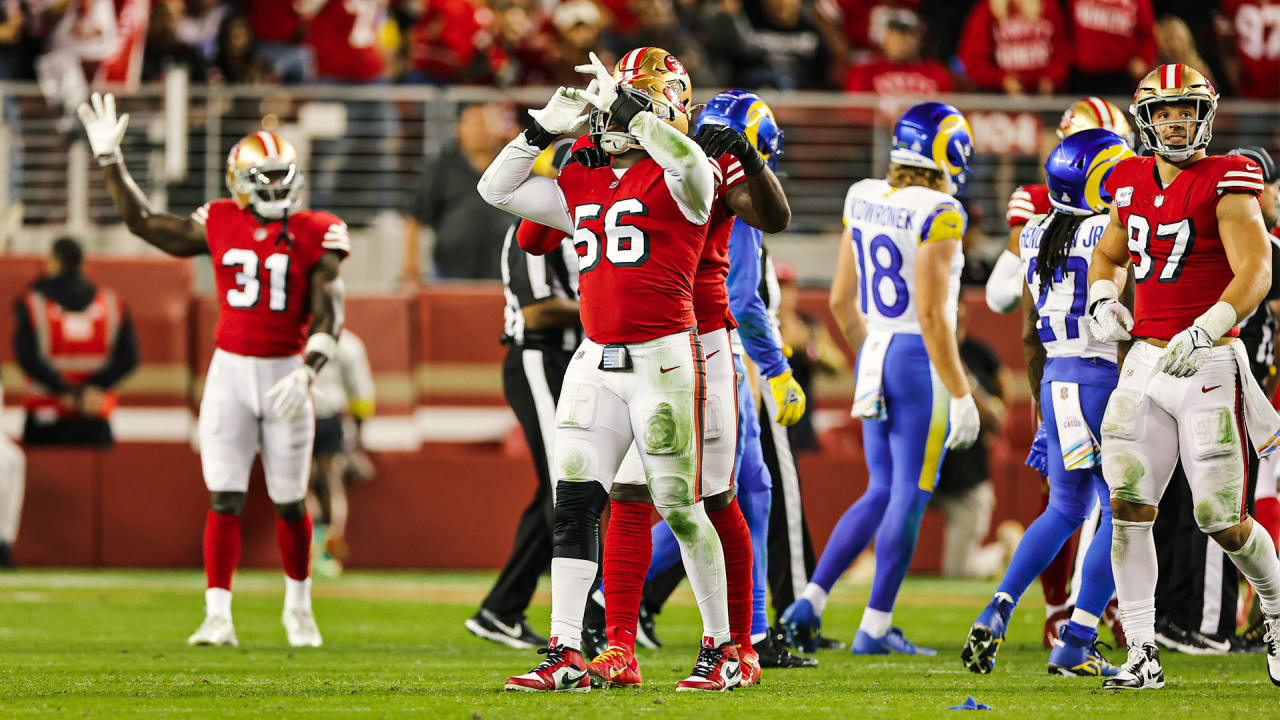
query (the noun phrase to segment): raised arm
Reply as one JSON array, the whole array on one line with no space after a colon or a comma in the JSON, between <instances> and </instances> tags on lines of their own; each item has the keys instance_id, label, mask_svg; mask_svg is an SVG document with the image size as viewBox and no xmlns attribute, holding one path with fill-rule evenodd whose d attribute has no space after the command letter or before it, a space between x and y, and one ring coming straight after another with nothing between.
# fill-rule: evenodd
<instances>
[{"instance_id":1,"label":"raised arm","mask_svg":"<svg viewBox=\"0 0 1280 720\"><path fill-rule=\"evenodd\" d=\"M82 103L78 109L78 114L85 128L92 151L104 169L107 189L130 231L148 243L173 256L186 257L209 253L204 225L192 219L153 210L147 199L125 167L120 149L120 142L126 130L129 116L125 114L117 118L114 97L109 93L105 95L94 93L91 97L91 103Z\"/></svg>"},{"instance_id":2,"label":"raised arm","mask_svg":"<svg viewBox=\"0 0 1280 720\"><path fill-rule=\"evenodd\" d=\"M725 197L726 204L740 218L750 225L768 233L779 233L788 226L791 216L788 200L776 176L765 163L763 158L744 133L726 125L707 124L695 135L695 140L704 150L709 158L717 158L727 153L735 157L746 180L729 190ZM740 169L730 165L730 172Z\"/></svg>"}]
</instances>

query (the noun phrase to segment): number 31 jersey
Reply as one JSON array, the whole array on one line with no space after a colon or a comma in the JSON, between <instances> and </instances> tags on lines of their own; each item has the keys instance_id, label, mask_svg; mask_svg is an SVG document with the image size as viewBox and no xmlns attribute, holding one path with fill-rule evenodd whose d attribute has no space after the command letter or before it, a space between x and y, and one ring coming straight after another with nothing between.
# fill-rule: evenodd
<instances>
[{"instance_id":1,"label":"number 31 jersey","mask_svg":"<svg viewBox=\"0 0 1280 720\"><path fill-rule=\"evenodd\" d=\"M1217 228L1216 205L1224 193L1241 192L1257 196L1263 188L1263 176L1258 164L1241 155L1208 156L1183 169L1166 188L1159 181L1154 157L1130 157L1115 166L1106 183L1127 238L1136 280L1133 336L1168 340L1191 325L1197 317L1217 302L1233 275ZM1239 332L1234 328L1228 334L1235 337Z\"/></svg>"},{"instance_id":2,"label":"number 31 jersey","mask_svg":"<svg viewBox=\"0 0 1280 720\"><path fill-rule=\"evenodd\" d=\"M1117 359L1116 344L1099 342L1090 332L1087 305L1089 267L1093 252L1109 222L1109 214L1094 215L1080 223L1064 263L1054 274L1053 281L1047 286L1042 285L1037 265L1042 238L1053 214L1032 216L1022 230L1019 239L1019 247L1027 284L1035 303L1039 336L1048 357L1074 357L1103 358L1114 363Z\"/></svg>"},{"instance_id":3,"label":"number 31 jersey","mask_svg":"<svg viewBox=\"0 0 1280 720\"><path fill-rule=\"evenodd\" d=\"M351 250L346 225L334 215L321 211L303 210L289 215L288 228L293 243L277 242L281 227L279 220L262 226L250 210L240 208L232 199L219 199L207 203L193 213L192 219L205 227L220 306L215 333L215 346L228 352L253 357L284 357L300 353L304 346L311 317L310 298L310 277L313 268L325 251L333 251L345 258Z\"/></svg>"},{"instance_id":4,"label":"number 31 jersey","mask_svg":"<svg viewBox=\"0 0 1280 720\"><path fill-rule=\"evenodd\" d=\"M921 334L915 299L915 261L920 247L940 237L958 237L963 235L967 218L958 201L950 195L920 186L894 188L884 179L866 179L852 185L847 193L844 208L844 224L850 233L858 267L860 304L870 330ZM955 326L964 254L957 249L950 268L945 309L948 321Z\"/></svg>"}]
</instances>

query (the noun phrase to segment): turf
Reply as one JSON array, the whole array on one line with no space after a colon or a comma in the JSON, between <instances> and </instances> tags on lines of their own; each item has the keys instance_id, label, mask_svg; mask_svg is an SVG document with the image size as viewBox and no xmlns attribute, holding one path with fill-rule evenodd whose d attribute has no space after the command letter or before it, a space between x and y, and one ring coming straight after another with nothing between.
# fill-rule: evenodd
<instances>
[{"instance_id":1,"label":"turf","mask_svg":"<svg viewBox=\"0 0 1280 720\"><path fill-rule=\"evenodd\" d=\"M0 715L273 717L280 716L523 718L697 717L884 718L934 717L971 695L994 708L991 717L1046 718L1149 718L1208 713L1222 718L1247 711L1275 713L1280 692L1267 681L1263 656L1194 657L1165 654L1167 685L1164 691L1126 694L1102 691L1098 680L1049 677L1039 639L1043 611L1031 600L1017 613L994 675L974 676L960 666L957 655L966 630L990 591L992 583L910 579L905 586L895 619L915 642L940 649L937 658L855 658L846 651L822 651L817 670L766 671L764 685L717 696L675 694L673 684L691 669L699 628L695 609L685 589L659 619L659 634L668 645L661 651L640 651L646 685L642 690L547 696L502 692L505 677L531 668L539 658L534 652L509 650L473 638L462 627L491 580L487 575L359 573L315 583L315 609L326 643L321 650L287 648L279 619L283 583L276 573L241 573L234 604L240 648L188 648L184 640L201 619L202 575L195 572L25 571L0 575ZM826 632L848 641L855 630L866 588L841 584L828 605ZM543 591L531 613L537 627L546 628L547 598Z\"/></svg>"}]
</instances>

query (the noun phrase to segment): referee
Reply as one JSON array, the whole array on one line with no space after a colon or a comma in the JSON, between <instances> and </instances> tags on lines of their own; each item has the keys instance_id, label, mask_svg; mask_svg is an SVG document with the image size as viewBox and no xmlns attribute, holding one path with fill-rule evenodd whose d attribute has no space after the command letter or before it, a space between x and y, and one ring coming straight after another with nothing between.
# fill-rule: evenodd
<instances>
[{"instance_id":1,"label":"referee","mask_svg":"<svg viewBox=\"0 0 1280 720\"><path fill-rule=\"evenodd\" d=\"M578 313L578 267L576 251L566 236L559 249L541 257L524 253L515 235L562 232L521 220L508 231L502 249L501 273L506 301L503 342L508 347L503 369L504 394L522 427L533 458L539 484L517 527L512 551L495 584L477 612L464 625L473 635L514 648L544 647L548 640L533 631L524 616L541 574L550 567L553 543L553 492L549 468L555 409L567 367L583 336Z\"/></svg>"}]
</instances>

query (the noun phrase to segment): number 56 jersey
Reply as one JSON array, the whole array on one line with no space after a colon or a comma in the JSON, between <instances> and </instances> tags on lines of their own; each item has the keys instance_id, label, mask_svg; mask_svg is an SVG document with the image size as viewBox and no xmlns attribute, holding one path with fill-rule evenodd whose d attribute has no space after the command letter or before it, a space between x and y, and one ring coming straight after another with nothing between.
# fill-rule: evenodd
<instances>
[{"instance_id":1,"label":"number 56 jersey","mask_svg":"<svg viewBox=\"0 0 1280 720\"><path fill-rule=\"evenodd\" d=\"M860 304L870 330L917 334L921 333L915 299L915 262L919 248L938 237L962 237L967 217L958 201L950 195L920 186L894 188L884 179L866 179L852 185L845 198L844 223L850 233L858 267ZM950 268L946 301L946 318L955 326L964 254L957 249Z\"/></svg>"},{"instance_id":2,"label":"number 56 jersey","mask_svg":"<svg viewBox=\"0 0 1280 720\"><path fill-rule=\"evenodd\" d=\"M351 250L346 224L331 213L303 209L288 216L288 227L291 243L277 242L281 229L280 220L262 225L250 210L240 208L232 199L218 199L205 204L193 213L192 219L205 227L220 307L215 333L216 347L238 355L257 357L282 357L300 354L304 346L311 316L310 299L310 276L315 265L325 252L333 251L345 258Z\"/></svg>"}]
</instances>

